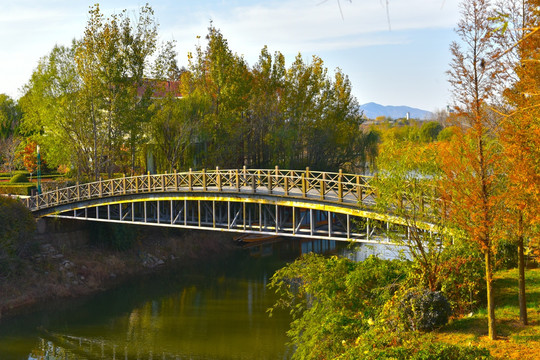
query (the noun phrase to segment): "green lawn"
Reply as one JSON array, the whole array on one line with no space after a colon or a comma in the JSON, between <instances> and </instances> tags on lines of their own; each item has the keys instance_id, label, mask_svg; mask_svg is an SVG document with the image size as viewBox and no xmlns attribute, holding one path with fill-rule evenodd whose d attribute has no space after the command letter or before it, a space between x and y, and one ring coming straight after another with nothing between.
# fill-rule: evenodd
<instances>
[{"instance_id":1,"label":"green lawn","mask_svg":"<svg viewBox=\"0 0 540 360\"><path fill-rule=\"evenodd\" d=\"M488 348L497 359L518 359L522 360L533 359L540 359L540 269L530 269L526 271L526 286L529 326L523 326L519 321L519 313L517 279L517 269L502 271L495 273L496 314L497 330L500 339L491 342L487 336L487 317L485 309L481 309L470 316L454 320L435 334L438 340L450 343L471 344Z\"/></svg>"}]
</instances>

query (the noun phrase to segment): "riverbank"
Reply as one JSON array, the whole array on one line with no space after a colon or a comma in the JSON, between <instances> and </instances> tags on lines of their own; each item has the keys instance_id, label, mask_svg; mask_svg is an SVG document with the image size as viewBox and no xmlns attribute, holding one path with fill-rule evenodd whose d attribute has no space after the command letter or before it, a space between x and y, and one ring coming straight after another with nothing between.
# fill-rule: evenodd
<instances>
[{"instance_id":1,"label":"riverbank","mask_svg":"<svg viewBox=\"0 0 540 360\"><path fill-rule=\"evenodd\" d=\"M0 318L14 315L37 308L41 305L55 299L82 297L111 288L130 277L155 272L168 267L203 258L207 258L238 250L230 234L218 232L193 231L139 226L136 228L137 240L131 249L124 251L114 251L101 246L91 245L89 224L73 221L63 221L47 225L51 229L35 236L35 246L39 248L32 257L19 261L17 273L0 279Z\"/></svg>"}]
</instances>

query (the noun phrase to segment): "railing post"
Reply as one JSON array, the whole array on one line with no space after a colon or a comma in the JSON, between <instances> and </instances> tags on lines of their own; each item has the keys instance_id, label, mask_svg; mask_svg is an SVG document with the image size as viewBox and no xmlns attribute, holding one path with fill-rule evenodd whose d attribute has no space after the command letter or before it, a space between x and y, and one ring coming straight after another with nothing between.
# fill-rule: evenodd
<instances>
[{"instance_id":1,"label":"railing post","mask_svg":"<svg viewBox=\"0 0 540 360\"><path fill-rule=\"evenodd\" d=\"M175 190L178 191L178 180L177 171L175 168L174 173L174 182Z\"/></svg>"},{"instance_id":2,"label":"railing post","mask_svg":"<svg viewBox=\"0 0 540 360\"><path fill-rule=\"evenodd\" d=\"M242 168L243 174L243 179L242 183L246 185L247 186L249 185L247 177L247 169L245 165L243 165L243 170Z\"/></svg>"},{"instance_id":3,"label":"railing post","mask_svg":"<svg viewBox=\"0 0 540 360\"><path fill-rule=\"evenodd\" d=\"M284 195L287 196L288 196L288 177L286 176L284 176Z\"/></svg>"},{"instance_id":4,"label":"railing post","mask_svg":"<svg viewBox=\"0 0 540 360\"><path fill-rule=\"evenodd\" d=\"M125 196L126 192L126 176L124 172L122 182L123 192L122 192Z\"/></svg>"},{"instance_id":5,"label":"railing post","mask_svg":"<svg viewBox=\"0 0 540 360\"><path fill-rule=\"evenodd\" d=\"M102 184L102 179L100 176L99 181L99 196L101 199L103 192L103 188L102 186L103 182Z\"/></svg>"},{"instance_id":6,"label":"railing post","mask_svg":"<svg viewBox=\"0 0 540 360\"><path fill-rule=\"evenodd\" d=\"M268 171L268 186L267 184L268 188L269 194L272 194L272 176L270 171Z\"/></svg>"},{"instance_id":7,"label":"railing post","mask_svg":"<svg viewBox=\"0 0 540 360\"><path fill-rule=\"evenodd\" d=\"M256 193L256 185L255 174L251 174L251 178L252 192L255 193Z\"/></svg>"},{"instance_id":8,"label":"railing post","mask_svg":"<svg viewBox=\"0 0 540 360\"><path fill-rule=\"evenodd\" d=\"M343 180L342 169L339 169L338 182L338 201L341 202L343 201Z\"/></svg>"},{"instance_id":9,"label":"railing post","mask_svg":"<svg viewBox=\"0 0 540 360\"><path fill-rule=\"evenodd\" d=\"M356 179L357 195L357 199L358 201L362 201L362 190L360 182L360 175L356 175Z\"/></svg>"},{"instance_id":10,"label":"railing post","mask_svg":"<svg viewBox=\"0 0 540 360\"><path fill-rule=\"evenodd\" d=\"M306 178L305 173L302 173L301 176L301 181L302 193L302 197L306 198Z\"/></svg>"},{"instance_id":11,"label":"railing post","mask_svg":"<svg viewBox=\"0 0 540 360\"><path fill-rule=\"evenodd\" d=\"M139 191L138 177L135 177L134 182L135 180L135 192L138 193Z\"/></svg>"},{"instance_id":12,"label":"railing post","mask_svg":"<svg viewBox=\"0 0 540 360\"><path fill-rule=\"evenodd\" d=\"M216 166L216 181L218 189L218 191L222 192L221 180L220 171L219 173L219 168L220 167Z\"/></svg>"},{"instance_id":13,"label":"railing post","mask_svg":"<svg viewBox=\"0 0 540 360\"><path fill-rule=\"evenodd\" d=\"M162 192L165 192L166 187L165 186L165 177L162 173L160 177L161 179ZM167 172L165 172L165 175L167 175Z\"/></svg>"},{"instance_id":14,"label":"railing post","mask_svg":"<svg viewBox=\"0 0 540 360\"><path fill-rule=\"evenodd\" d=\"M192 191L193 189L192 171L192 168L189 168L188 179L188 185L189 191Z\"/></svg>"},{"instance_id":15,"label":"railing post","mask_svg":"<svg viewBox=\"0 0 540 360\"><path fill-rule=\"evenodd\" d=\"M258 178L257 180L258 186L261 186L262 177L261 174L261 170L257 170L257 178Z\"/></svg>"},{"instance_id":16,"label":"railing post","mask_svg":"<svg viewBox=\"0 0 540 360\"><path fill-rule=\"evenodd\" d=\"M91 187L90 183L87 183L87 187L88 191L87 194L88 192L88 198L92 198L91 193Z\"/></svg>"},{"instance_id":17,"label":"railing post","mask_svg":"<svg viewBox=\"0 0 540 360\"><path fill-rule=\"evenodd\" d=\"M56 188L56 200L57 206L60 202L60 198L59 189L57 185Z\"/></svg>"},{"instance_id":18,"label":"railing post","mask_svg":"<svg viewBox=\"0 0 540 360\"><path fill-rule=\"evenodd\" d=\"M279 186L280 181L279 180L279 168L276 164L275 169L275 181L276 187Z\"/></svg>"},{"instance_id":19,"label":"railing post","mask_svg":"<svg viewBox=\"0 0 540 360\"><path fill-rule=\"evenodd\" d=\"M80 185L78 181L76 182L77 194L77 201L80 201Z\"/></svg>"},{"instance_id":20,"label":"railing post","mask_svg":"<svg viewBox=\"0 0 540 360\"><path fill-rule=\"evenodd\" d=\"M202 169L202 183L203 191L206 191L207 187L207 178L205 169Z\"/></svg>"},{"instance_id":21,"label":"railing post","mask_svg":"<svg viewBox=\"0 0 540 360\"><path fill-rule=\"evenodd\" d=\"M150 171L147 172L148 188L148 192L151 192L151 180Z\"/></svg>"},{"instance_id":22,"label":"railing post","mask_svg":"<svg viewBox=\"0 0 540 360\"><path fill-rule=\"evenodd\" d=\"M322 174L322 177L320 181L320 190L319 188L320 194L320 199L323 200L325 199L326 187L326 174L324 171Z\"/></svg>"},{"instance_id":23,"label":"railing post","mask_svg":"<svg viewBox=\"0 0 540 360\"><path fill-rule=\"evenodd\" d=\"M239 193L240 191L240 180L237 168L235 171L235 183L236 189Z\"/></svg>"}]
</instances>

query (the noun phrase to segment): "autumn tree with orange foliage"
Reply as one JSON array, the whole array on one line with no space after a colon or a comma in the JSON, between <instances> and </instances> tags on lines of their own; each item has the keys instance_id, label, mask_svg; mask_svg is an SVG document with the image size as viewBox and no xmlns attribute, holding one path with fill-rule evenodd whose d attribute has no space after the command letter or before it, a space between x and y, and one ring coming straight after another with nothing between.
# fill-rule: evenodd
<instances>
[{"instance_id":1,"label":"autumn tree with orange foliage","mask_svg":"<svg viewBox=\"0 0 540 360\"><path fill-rule=\"evenodd\" d=\"M27 171L31 174L37 169L37 146L36 142L32 141L29 141L24 148L22 152L23 164Z\"/></svg>"},{"instance_id":2,"label":"autumn tree with orange foliage","mask_svg":"<svg viewBox=\"0 0 540 360\"><path fill-rule=\"evenodd\" d=\"M528 322L527 317L525 280L524 247L526 239L539 239L538 226L540 222L540 35L538 31L540 24L540 1L536 0L514 2L507 3L508 8L501 11L508 19L504 24L506 31L502 33L503 43L507 49L513 49L506 55L507 60L514 61L513 65L515 80L504 92L504 96L508 103L507 114L501 124L500 139L503 146L507 177L507 192L511 195L504 198L508 214L507 221L509 234L517 240L518 252L518 263L520 319L525 326Z\"/></svg>"},{"instance_id":3,"label":"autumn tree with orange foliage","mask_svg":"<svg viewBox=\"0 0 540 360\"><path fill-rule=\"evenodd\" d=\"M444 174L441 186L442 198L447 204L448 216L455 227L463 231L465 236L479 245L484 255L487 292L488 331L490 339L496 339L495 312L493 285L493 257L497 242L501 235L499 228L503 215L503 201L505 193L498 166L500 162L500 148L495 138L497 120L493 112L489 110L489 103L493 98L502 72L498 60L499 52L493 37L493 23L489 20L492 15L490 0L470 0L461 2L461 19L456 30L461 41L452 43L450 48L452 56L451 68L448 73L455 103L454 108L456 112L454 117L459 135L453 137L451 141L441 146L440 165Z\"/></svg>"}]
</instances>

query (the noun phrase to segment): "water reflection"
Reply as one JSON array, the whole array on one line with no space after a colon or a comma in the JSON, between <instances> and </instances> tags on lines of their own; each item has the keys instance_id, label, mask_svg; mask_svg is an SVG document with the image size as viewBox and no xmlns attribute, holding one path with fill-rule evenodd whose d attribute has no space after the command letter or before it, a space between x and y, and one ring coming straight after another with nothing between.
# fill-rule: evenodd
<instances>
[{"instance_id":1,"label":"water reflection","mask_svg":"<svg viewBox=\"0 0 540 360\"><path fill-rule=\"evenodd\" d=\"M295 239L255 244L231 256L194 263L164 273L138 278L116 289L82 300L53 303L50 308L15 318L3 320L0 324L0 359L12 360L135 359L289 359L292 351L286 345L286 333L291 319L287 312L275 312L271 319L265 311L276 301L275 294L265 287L275 270L304 253L312 251L346 255L355 260L362 260L370 254L391 251L365 246L347 247L346 243L323 240L308 241Z\"/></svg>"}]
</instances>

